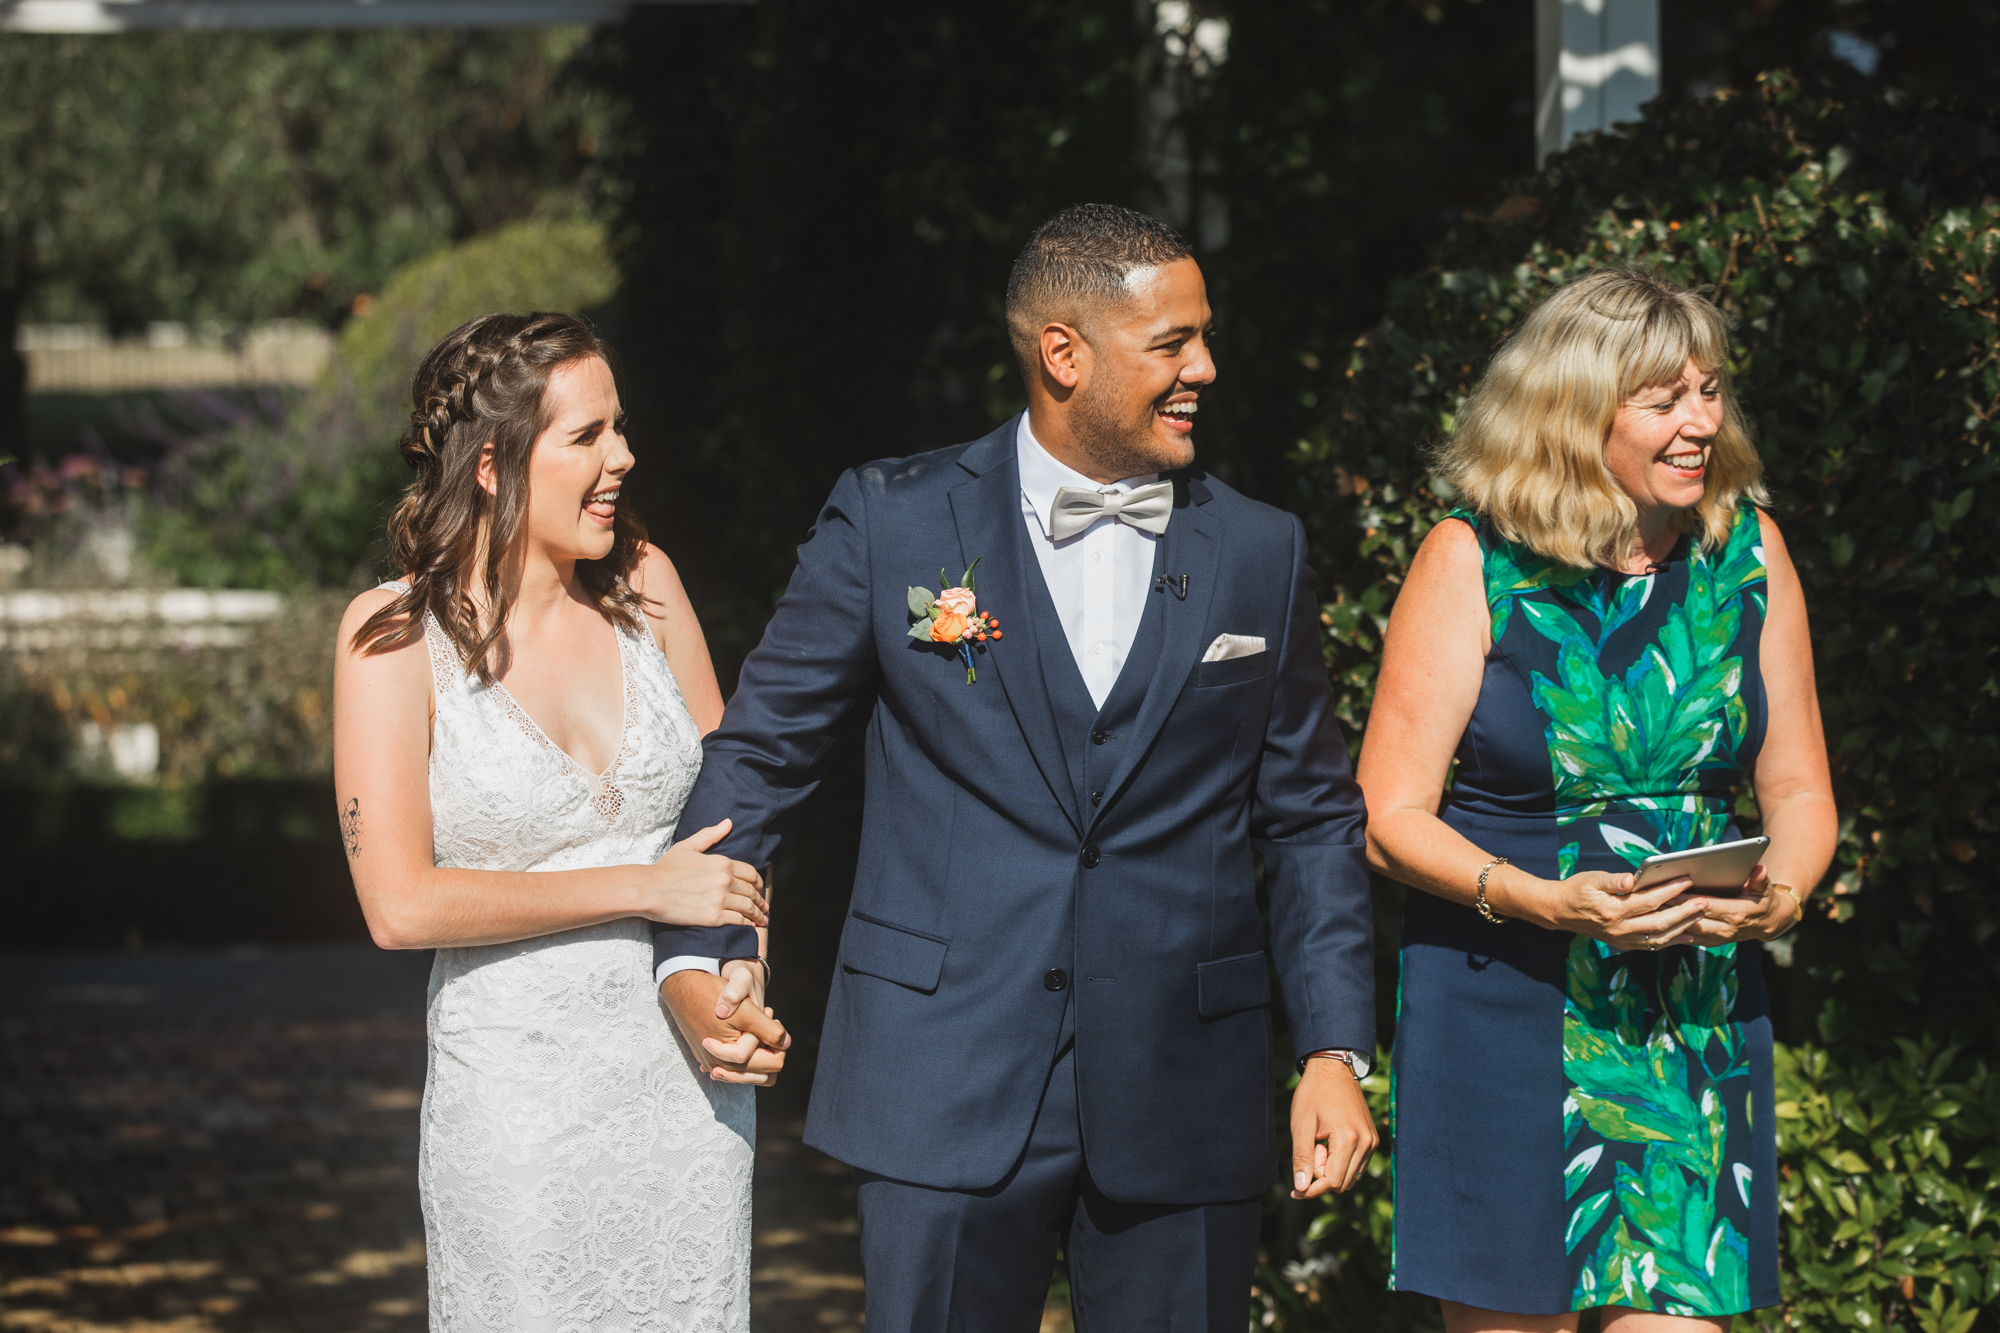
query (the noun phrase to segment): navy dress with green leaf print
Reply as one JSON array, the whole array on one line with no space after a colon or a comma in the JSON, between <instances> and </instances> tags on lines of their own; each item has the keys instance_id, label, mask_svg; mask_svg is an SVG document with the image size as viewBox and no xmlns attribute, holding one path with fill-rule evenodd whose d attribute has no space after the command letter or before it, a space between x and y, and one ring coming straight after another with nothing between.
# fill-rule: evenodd
<instances>
[{"instance_id":1,"label":"navy dress with green leaf print","mask_svg":"<svg viewBox=\"0 0 2000 1333\"><path fill-rule=\"evenodd\" d=\"M1777 1302L1777 1218L1770 1024L1757 944L1621 953L1584 936L1482 920L1473 909L1413 889L1407 894L1395 1057L1393 1288L1509 1313L1550 1314L1609 1305L1720 1317ZM1725 546L1706 553L1686 538L1666 564L1641 577L1563 567L1499 536L1490 522L1459 512L1480 538L1493 644L1441 817L1480 848L1548 879L1584 870L1629 871L1647 855L1732 839L1731 793L1754 763L1765 729L1765 697L1758 663L1766 584L1757 512L1746 503Z\"/></svg>"}]
</instances>

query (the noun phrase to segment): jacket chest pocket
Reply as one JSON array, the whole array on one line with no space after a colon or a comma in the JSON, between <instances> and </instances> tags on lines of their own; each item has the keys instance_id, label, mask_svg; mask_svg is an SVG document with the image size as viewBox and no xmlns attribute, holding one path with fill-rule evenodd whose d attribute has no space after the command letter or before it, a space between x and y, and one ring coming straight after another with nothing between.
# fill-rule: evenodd
<instances>
[{"instance_id":1,"label":"jacket chest pocket","mask_svg":"<svg viewBox=\"0 0 2000 1333\"><path fill-rule=\"evenodd\" d=\"M1271 656L1267 651L1218 661L1198 663L1196 667L1194 685L1197 689L1220 688L1256 680L1266 676Z\"/></svg>"},{"instance_id":2,"label":"jacket chest pocket","mask_svg":"<svg viewBox=\"0 0 2000 1333\"><path fill-rule=\"evenodd\" d=\"M1271 987L1266 956L1260 952L1197 963L1197 1004L1200 1017L1209 1019L1268 1005L1271 1000Z\"/></svg>"}]
</instances>

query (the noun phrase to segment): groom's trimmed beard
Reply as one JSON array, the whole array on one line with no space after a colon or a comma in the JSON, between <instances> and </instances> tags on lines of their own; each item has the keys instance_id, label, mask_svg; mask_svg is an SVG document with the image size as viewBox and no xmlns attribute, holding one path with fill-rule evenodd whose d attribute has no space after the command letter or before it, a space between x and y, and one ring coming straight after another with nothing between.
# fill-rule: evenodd
<instances>
[{"instance_id":1,"label":"groom's trimmed beard","mask_svg":"<svg viewBox=\"0 0 2000 1333\"><path fill-rule=\"evenodd\" d=\"M1181 458L1154 435L1154 418L1164 399L1144 403L1143 414L1134 420L1121 416L1118 386L1106 385L1077 389L1068 408L1073 436L1103 474L1119 479L1148 475L1187 466L1193 461L1194 449L1191 437Z\"/></svg>"}]
</instances>

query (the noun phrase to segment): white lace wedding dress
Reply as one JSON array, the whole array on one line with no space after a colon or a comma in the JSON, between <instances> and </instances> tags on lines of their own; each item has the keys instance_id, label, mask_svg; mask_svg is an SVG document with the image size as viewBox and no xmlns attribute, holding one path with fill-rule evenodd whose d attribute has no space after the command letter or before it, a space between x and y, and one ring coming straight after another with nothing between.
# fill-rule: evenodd
<instances>
[{"instance_id":1,"label":"white lace wedding dress","mask_svg":"<svg viewBox=\"0 0 2000 1333\"><path fill-rule=\"evenodd\" d=\"M630 919L503 945L438 949L428 994L429 1061L421 1118L420 1183L428 1247L431 1328L449 1333L582 1333L586 1330L746 1333L748 1314L754 1103L751 1087L714 1083L702 1075L656 995L648 923ZM426 625L437 699L429 778L436 865L535 872L654 861L667 848L701 763L699 736L664 656L650 635L618 632L625 700L621 746L609 770L594 777L548 740L501 686L481 687L433 620Z\"/></svg>"}]
</instances>

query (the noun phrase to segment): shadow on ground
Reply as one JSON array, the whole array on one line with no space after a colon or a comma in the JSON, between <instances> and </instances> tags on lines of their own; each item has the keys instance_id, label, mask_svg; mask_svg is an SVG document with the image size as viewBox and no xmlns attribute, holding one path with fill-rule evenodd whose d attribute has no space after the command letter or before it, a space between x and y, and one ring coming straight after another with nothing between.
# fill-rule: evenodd
<instances>
[{"instance_id":1,"label":"shadow on ground","mask_svg":"<svg viewBox=\"0 0 2000 1333\"><path fill-rule=\"evenodd\" d=\"M12 955L0 961L0 1329L65 1333L415 1333L426 1326L423 1240L414 1169L424 1062L423 1000L429 957L347 945L132 955ZM800 1144L810 1071L802 1068L760 1099L752 1327L761 1333L860 1329L862 1297L851 1171Z\"/></svg>"}]
</instances>

